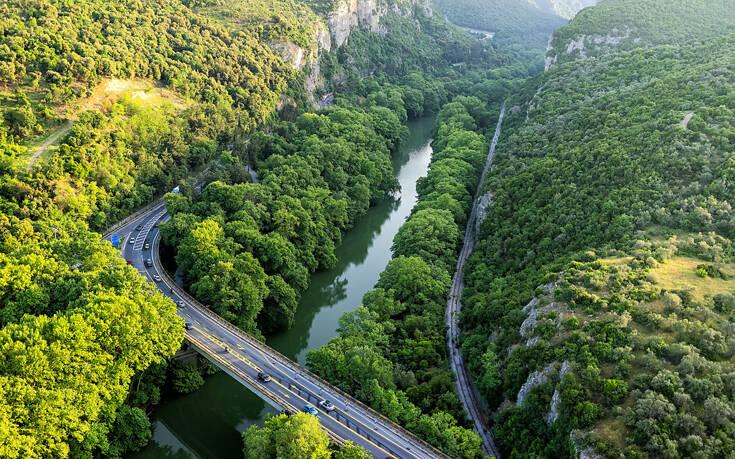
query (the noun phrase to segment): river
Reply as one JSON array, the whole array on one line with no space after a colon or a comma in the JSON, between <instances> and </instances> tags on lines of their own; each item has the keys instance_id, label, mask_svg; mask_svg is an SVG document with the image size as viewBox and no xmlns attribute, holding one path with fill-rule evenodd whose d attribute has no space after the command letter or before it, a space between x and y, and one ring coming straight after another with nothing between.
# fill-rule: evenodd
<instances>
[{"instance_id":1,"label":"river","mask_svg":"<svg viewBox=\"0 0 735 459\"><path fill-rule=\"evenodd\" d=\"M416 180L426 174L431 157L430 139L435 117L426 117L408 123L410 134L394 156L393 167L401 187L400 200L387 200L371 208L352 230L346 233L336 255L339 261L334 269L313 274L309 287L300 301L296 315L296 324L291 330L267 337L267 344L301 364L305 363L306 352L324 345L337 334L338 320L343 313L352 310L361 303L363 295L372 288L390 259L392 240L416 201ZM207 378L202 388L191 394L165 400L152 415L153 439L145 449L128 457L136 459L169 458L229 458L242 457L241 433L254 424L262 425L264 418L274 410L257 396L223 372Z\"/></svg>"}]
</instances>

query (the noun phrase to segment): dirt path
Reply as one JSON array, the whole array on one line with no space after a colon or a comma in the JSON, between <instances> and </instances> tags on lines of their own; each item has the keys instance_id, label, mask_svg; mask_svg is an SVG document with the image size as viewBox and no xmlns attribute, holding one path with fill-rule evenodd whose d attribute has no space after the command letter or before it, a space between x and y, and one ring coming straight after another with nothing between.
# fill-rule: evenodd
<instances>
[{"instance_id":1,"label":"dirt path","mask_svg":"<svg viewBox=\"0 0 735 459\"><path fill-rule=\"evenodd\" d=\"M66 134L76 122L75 120L68 120L66 124L57 132L51 136L35 151L31 157L27 166L27 170L31 170L32 167L37 159L42 155L45 150L55 142L62 136Z\"/></svg>"},{"instance_id":2,"label":"dirt path","mask_svg":"<svg viewBox=\"0 0 735 459\"><path fill-rule=\"evenodd\" d=\"M687 114L681 122L680 125L682 128L687 129L688 125L688 124L693 117L694 116L694 112L691 112Z\"/></svg>"},{"instance_id":3,"label":"dirt path","mask_svg":"<svg viewBox=\"0 0 735 459\"><path fill-rule=\"evenodd\" d=\"M488 419L489 418L485 404L471 380L459 346L459 333L458 320L461 309L461 294L464 287L463 273L466 261L476 244L476 222L482 186L493 159L495 150L499 137L505 110L505 103L500 113L494 137L489 150L485 166L477 190L470 216L468 220L462 249L459 256L456 271L454 275L446 312L446 323L448 327L447 342L450 353L450 364L457 377L456 382L460 398L469 417L474 423L475 429L482 439L484 452L491 456L500 457L491 431L487 429Z\"/></svg>"}]
</instances>

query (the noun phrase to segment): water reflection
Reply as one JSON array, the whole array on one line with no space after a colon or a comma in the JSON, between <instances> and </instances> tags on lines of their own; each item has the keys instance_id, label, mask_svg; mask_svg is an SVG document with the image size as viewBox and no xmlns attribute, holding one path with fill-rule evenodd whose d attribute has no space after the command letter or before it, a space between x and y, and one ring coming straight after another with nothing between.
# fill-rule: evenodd
<instances>
[{"instance_id":1,"label":"water reflection","mask_svg":"<svg viewBox=\"0 0 735 459\"><path fill-rule=\"evenodd\" d=\"M401 187L400 199L384 201L373 207L344 238L336 253L338 261L334 269L313 274L310 279L310 286L302 297L296 315L296 326L291 330L268 337L267 343L285 355L303 364L307 351L326 344L336 333L340 316L360 305L364 294L373 287L390 258L392 241L416 201L416 180L425 174L431 157L430 139L434 118L425 118L409 124L410 136L392 161ZM242 457L241 433L254 424L261 424L268 413L274 411L259 398L226 374L218 374L207 379L205 385L197 392L167 401L157 408L152 420L154 424L154 436L150 445L141 452L131 456L136 459L200 457L204 459Z\"/></svg>"}]
</instances>

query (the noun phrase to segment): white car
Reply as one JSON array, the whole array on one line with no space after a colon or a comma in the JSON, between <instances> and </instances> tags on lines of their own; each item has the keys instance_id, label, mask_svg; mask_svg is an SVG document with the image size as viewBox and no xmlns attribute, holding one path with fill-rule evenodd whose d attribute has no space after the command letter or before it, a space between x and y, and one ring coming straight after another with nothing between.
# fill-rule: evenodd
<instances>
[{"instance_id":1,"label":"white car","mask_svg":"<svg viewBox=\"0 0 735 459\"><path fill-rule=\"evenodd\" d=\"M319 402L319 404L325 411L330 412L335 410L336 408L333 403L328 400L323 400Z\"/></svg>"}]
</instances>

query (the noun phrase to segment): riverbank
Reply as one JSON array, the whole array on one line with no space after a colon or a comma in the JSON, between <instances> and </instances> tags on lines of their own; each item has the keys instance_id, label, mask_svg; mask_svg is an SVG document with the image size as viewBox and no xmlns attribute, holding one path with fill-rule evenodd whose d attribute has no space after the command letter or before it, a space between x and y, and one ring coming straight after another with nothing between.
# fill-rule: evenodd
<instances>
[{"instance_id":1,"label":"riverbank","mask_svg":"<svg viewBox=\"0 0 735 459\"><path fill-rule=\"evenodd\" d=\"M306 351L320 347L337 335L338 320L343 313L355 309L361 302L363 294L372 288L391 256L390 249L394 236L409 214L416 201L416 180L426 174L432 151L430 144L434 117L426 117L408 123L410 134L393 159L393 168L401 187L400 200L382 202L370 209L355 228L346 233L336 255L339 261L334 269L312 274L310 286L302 297L296 315L296 325L289 331L268 337L266 342L280 352L300 363L304 363ZM149 447L128 457L139 459L175 457L240 457L242 448L240 433L255 424L260 424L272 410L259 398L224 373L207 378L205 385L194 393L164 401L153 414L154 434Z\"/></svg>"}]
</instances>

